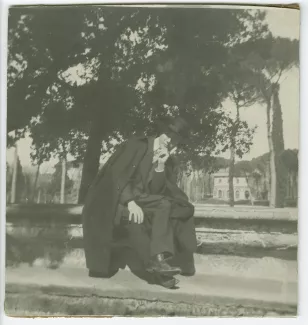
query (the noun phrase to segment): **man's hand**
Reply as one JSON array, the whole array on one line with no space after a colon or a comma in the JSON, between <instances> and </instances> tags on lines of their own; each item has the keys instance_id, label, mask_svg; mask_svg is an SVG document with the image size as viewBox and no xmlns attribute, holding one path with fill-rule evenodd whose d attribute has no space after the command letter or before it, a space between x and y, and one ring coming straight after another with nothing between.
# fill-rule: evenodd
<instances>
[{"instance_id":1,"label":"man's hand","mask_svg":"<svg viewBox=\"0 0 308 325\"><path fill-rule=\"evenodd\" d=\"M129 221L132 221L139 224L143 223L144 219L144 214L142 210L135 202L136 201L131 201L128 203L129 217Z\"/></svg>"}]
</instances>

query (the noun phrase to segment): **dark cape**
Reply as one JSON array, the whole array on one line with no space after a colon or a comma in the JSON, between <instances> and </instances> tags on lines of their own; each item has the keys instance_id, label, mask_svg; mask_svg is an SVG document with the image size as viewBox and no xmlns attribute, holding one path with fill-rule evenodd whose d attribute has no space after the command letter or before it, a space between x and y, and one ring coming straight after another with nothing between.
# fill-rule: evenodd
<instances>
[{"instance_id":1,"label":"dark cape","mask_svg":"<svg viewBox=\"0 0 308 325\"><path fill-rule=\"evenodd\" d=\"M83 234L86 263L88 269L105 273L109 273L113 239L113 232L115 225L115 220L118 209L120 197L122 192L125 187L146 153L148 148L148 138L144 137L135 137L122 144L109 159L99 172L89 189L84 206L82 214L83 224ZM176 185L176 175L174 172L175 166L170 156L166 165L166 184L170 197L180 204L193 206L189 203L186 194Z\"/></svg>"}]
</instances>

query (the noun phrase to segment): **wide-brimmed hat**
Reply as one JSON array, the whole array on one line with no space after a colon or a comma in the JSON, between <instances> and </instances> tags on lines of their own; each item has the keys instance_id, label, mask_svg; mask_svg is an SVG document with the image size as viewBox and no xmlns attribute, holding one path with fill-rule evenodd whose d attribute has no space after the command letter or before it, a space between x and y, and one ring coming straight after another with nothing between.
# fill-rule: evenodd
<instances>
[{"instance_id":1,"label":"wide-brimmed hat","mask_svg":"<svg viewBox=\"0 0 308 325\"><path fill-rule=\"evenodd\" d=\"M179 117L166 117L159 120L157 124L158 126L158 130L160 133L164 133L170 137L173 140L180 144L186 144L189 142L190 134L190 127L186 120L182 117L178 116Z\"/></svg>"}]
</instances>

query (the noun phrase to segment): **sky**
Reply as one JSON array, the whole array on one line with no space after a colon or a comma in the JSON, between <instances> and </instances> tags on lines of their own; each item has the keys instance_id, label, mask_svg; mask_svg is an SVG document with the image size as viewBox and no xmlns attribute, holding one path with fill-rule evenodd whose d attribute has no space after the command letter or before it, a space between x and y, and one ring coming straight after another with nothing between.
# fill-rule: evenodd
<instances>
[{"instance_id":1,"label":"sky","mask_svg":"<svg viewBox=\"0 0 308 325\"><path fill-rule=\"evenodd\" d=\"M287 149L298 149L299 143L299 69L293 68L282 76L280 87L280 100L282 109L285 147ZM241 110L241 118L247 121L250 127L257 125L257 130L254 138L254 142L249 153L242 158L249 160L268 152L267 134L266 127L266 114L265 107L260 105L254 105ZM300 22L300 14L298 10L271 8L267 8L267 21L270 29L274 36L287 37L291 39L299 39ZM31 165L30 152L31 152L31 138L20 139L17 145L19 158L23 167ZM53 172L53 166L58 160L53 160L48 163L44 163L40 172ZM13 160L14 151L10 148L7 152L7 159L9 162ZM225 101L222 105L228 109L232 109L232 105L229 101ZM228 152L224 157L228 158Z\"/></svg>"}]
</instances>

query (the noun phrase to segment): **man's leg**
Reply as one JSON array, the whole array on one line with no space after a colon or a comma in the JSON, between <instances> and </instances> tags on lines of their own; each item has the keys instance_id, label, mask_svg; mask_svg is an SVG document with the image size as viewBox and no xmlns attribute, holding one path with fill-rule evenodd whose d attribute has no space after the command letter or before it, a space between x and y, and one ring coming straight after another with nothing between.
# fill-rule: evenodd
<instances>
[{"instance_id":1,"label":"man's leg","mask_svg":"<svg viewBox=\"0 0 308 325\"><path fill-rule=\"evenodd\" d=\"M195 274L194 254L197 248L197 243L194 220L193 217L193 209L190 207L180 206L175 203L173 207L171 217L175 240L176 250L175 256L172 262L172 265L176 265L180 267L182 271L181 274L191 276Z\"/></svg>"},{"instance_id":2,"label":"man's leg","mask_svg":"<svg viewBox=\"0 0 308 325\"><path fill-rule=\"evenodd\" d=\"M143 224L132 223L134 222L128 224L127 226L128 236L131 248L135 250L139 257L143 262L146 266L147 265L150 259L151 253L151 248L150 250L151 244L150 237L148 229L148 225L149 221L148 222L147 217L146 216Z\"/></svg>"},{"instance_id":3,"label":"man's leg","mask_svg":"<svg viewBox=\"0 0 308 325\"><path fill-rule=\"evenodd\" d=\"M132 222L127 225L128 234L131 245L137 252L141 259L146 263L148 262L150 258L159 254L174 255L174 246L172 225L170 220L171 204L168 200L154 196L153 199L149 196L144 200L140 200L136 202L142 209L144 213L144 223L139 224Z\"/></svg>"},{"instance_id":4,"label":"man's leg","mask_svg":"<svg viewBox=\"0 0 308 325\"><path fill-rule=\"evenodd\" d=\"M129 223L127 227L130 243L132 247L137 253L140 259L142 260L146 270L154 276L154 282L168 288L174 287L178 281L171 276L177 274L181 271L178 267L171 267L165 260L165 255L168 254L172 256L174 252L174 248L172 226L170 220L170 214L171 206L170 202L157 196L152 197L148 197L144 200L135 202L142 208L144 215L144 220L143 224ZM140 274L142 266L139 265L139 270L137 270ZM158 259L160 255L162 259Z\"/></svg>"},{"instance_id":5,"label":"man's leg","mask_svg":"<svg viewBox=\"0 0 308 325\"><path fill-rule=\"evenodd\" d=\"M139 256L144 260L149 272L156 272L167 275L180 273L181 270L177 267L170 267L165 258L174 255L174 241L171 220L170 221L171 205L170 201L159 195L148 195L135 201L142 209L144 213L144 223L141 225L131 223L128 227L129 235L131 242L139 253Z\"/></svg>"},{"instance_id":6,"label":"man's leg","mask_svg":"<svg viewBox=\"0 0 308 325\"><path fill-rule=\"evenodd\" d=\"M197 243L195 227L193 214L194 210L189 206L182 206L174 202L172 209L171 220L175 239L181 251L182 250L189 251L193 253L197 250Z\"/></svg>"},{"instance_id":7,"label":"man's leg","mask_svg":"<svg viewBox=\"0 0 308 325\"><path fill-rule=\"evenodd\" d=\"M171 207L171 203L165 199L161 199L161 200L153 202L144 207L145 214L150 214L151 232L151 241L150 250L151 258L159 254L163 254L167 256L171 256L174 255L174 245L172 225L170 219Z\"/></svg>"}]
</instances>

